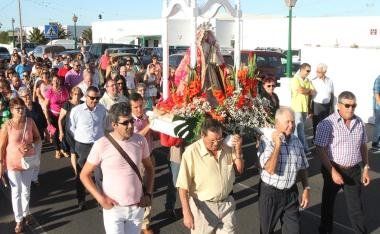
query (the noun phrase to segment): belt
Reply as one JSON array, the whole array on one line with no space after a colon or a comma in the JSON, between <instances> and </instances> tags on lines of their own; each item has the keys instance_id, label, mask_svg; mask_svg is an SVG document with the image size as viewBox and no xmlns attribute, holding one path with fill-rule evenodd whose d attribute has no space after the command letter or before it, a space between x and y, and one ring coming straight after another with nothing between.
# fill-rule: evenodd
<instances>
[{"instance_id":1,"label":"belt","mask_svg":"<svg viewBox=\"0 0 380 234\"><path fill-rule=\"evenodd\" d=\"M231 191L226 198L216 201L212 200L207 200L204 202L216 203L225 202L229 200L229 196L232 196L233 195L233 191Z\"/></svg>"},{"instance_id":2,"label":"belt","mask_svg":"<svg viewBox=\"0 0 380 234\"><path fill-rule=\"evenodd\" d=\"M261 185L268 188L272 189L276 191L283 192L287 192L293 190L294 190L294 189L296 185L297 184L294 184L289 188L280 189L268 184L263 181L261 181Z\"/></svg>"},{"instance_id":3,"label":"belt","mask_svg":"<svg viewBox=\"0 0 380 234\"><path fill-rule=\"evenodd\" d=\"M332 161L331 160L332 165L333 165L341 169L347 170L361 166L359 164L359 163L355 165L351 166L346 166L338 164Z\"/></svg>"}]
</instances>

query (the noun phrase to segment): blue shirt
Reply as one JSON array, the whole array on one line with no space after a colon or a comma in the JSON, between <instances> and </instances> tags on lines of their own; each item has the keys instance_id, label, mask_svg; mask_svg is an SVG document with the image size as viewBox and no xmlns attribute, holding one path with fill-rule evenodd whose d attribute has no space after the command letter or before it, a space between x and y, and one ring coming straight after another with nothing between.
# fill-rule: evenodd
<instances>
[{"instance_id":1,"label":"blue shirt","mask_svg":"<svg viewBox=\"0 0 380 234\"><path fill-rule=\"evenodd\" d=\"M15 70L18 74L21 80L22 78L23 80L23 72L27 71L30 75L31 70L32 72L32 67L30 65L24 64L26 65L20 64L16 66L15 69Z\"/></svg>"},{"instance_id":2,"label":"blue shirt","mask_svg":"<svg viewBox=\"0 0 380 234\"><path fill-rule=\"evenodd\" d=\"M71 111L70 116L70 131L73 133L75 141L86 144L93 143L104 135L106 115L107 112L104 106L98 103L95 108L91 111L85 103L83 103L74 107Z\"/></svg>"},{"instance_id":3,"label":"blue shirt","mask_svg":"<svg viewBox=\"0 0 380 234\"><path fill-rule=\"evenodd\" d=\"M374 110L380 110L380 104L376 103L375 94L380 94L380 76L378 76L375 81L374 83L374 87L373 89L374 95L373 99L375 100L373 100L374 106Z\"/></svg>"}]
</instances>

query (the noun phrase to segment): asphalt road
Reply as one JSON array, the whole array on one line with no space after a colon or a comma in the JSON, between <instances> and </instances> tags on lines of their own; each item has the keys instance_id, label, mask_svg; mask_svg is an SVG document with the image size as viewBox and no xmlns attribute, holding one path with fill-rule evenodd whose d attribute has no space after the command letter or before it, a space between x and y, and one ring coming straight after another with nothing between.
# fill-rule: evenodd
<instances>
[{"instance_id":1,"label":"asphalt road","mask_svg":"<svg viewBox=\"0 0 380 234\"><path fill-rule=\"evenodd\" d=\"M69 159L63 158L59 160L55 159L52 151L43 154L42 159L40 177L41 187L32 188L30 208L36 224L28 227L25 233L73 234L90 233L104 233L102 217L98 211L96 203L89 194L88 198L87 210L79 211L76 206L75 185ZM247 167L245 173L237 179L234 188L234 196L237 203L238 233L259 233L259 223L257 185L259 177L257 170L253 165L253 160L256 156L254 146L244 148L244 155ZM168 177L168 168L165 148L156 154L156 174L153 207L152 227L156 233L190 233L183 227L181 219L169 219L163 214ZM320 218L322 179L319 169L321 165L313 153L309 159L309 179L311 187L311 206L302 212L301 225L301 233L316 233ZM371 153L369 155L372 168L371 174L372 180L371 185L363 190L363 200L366 213L366 221L370 232L380 234L380 204L378 200L380 192L380 153ZM336 201L334 222L335 234L346 234L353 233L347 216L343 194L339 193ZM13 233L14 222L8 193L0 192L0 234ZM276 233L281 233L278 226Z\"/></svg>"}]
</instances>

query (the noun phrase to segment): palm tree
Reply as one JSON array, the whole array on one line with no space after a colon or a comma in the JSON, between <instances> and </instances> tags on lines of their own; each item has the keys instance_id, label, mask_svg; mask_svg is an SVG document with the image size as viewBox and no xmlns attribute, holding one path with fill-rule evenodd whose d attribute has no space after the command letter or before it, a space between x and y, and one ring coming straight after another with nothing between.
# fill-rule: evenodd
<instances>
[{"instance_id":1,"label":"palm tree","mask_svg":"<svg viewBox=\"0 0 380 234\"><path fill-rule=\"evenodd\" d=\"M43 32L40 31L37 27L33 27L31 33L30 31L29 40L30 42L38 44L44 44L48 41L47 40L44 36Z\"/></svg>"},{"instance_id":2,"label":"palm tree","mask_svg":"<svg viewBox=\"0 0 380 234\"><path fill-rule=\"evenodd\" d=\"M71 33L70 32L65 30L60 23L56 24L58 25L58 39L66 39L71 36Z\"/></svg>"},{"instance_id":3,"label":"palm tree","mask_svg":"<svg viewBox=\"0 0 380 234\"><path fill-rule=\"evenodd\" d=\"M84 40L88 43L91 43L92 41L92 29L90 28L86 28L88 29L83 30L82 35L83 36L81 36L83 40Z\"/></svg>"}]
</instances>

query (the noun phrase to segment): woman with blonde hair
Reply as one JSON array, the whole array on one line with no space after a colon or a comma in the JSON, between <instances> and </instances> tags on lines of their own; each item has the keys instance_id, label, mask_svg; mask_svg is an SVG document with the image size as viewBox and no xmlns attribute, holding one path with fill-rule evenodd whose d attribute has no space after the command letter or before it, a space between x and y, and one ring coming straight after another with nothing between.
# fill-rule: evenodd
<instances>
[{"instance_id":1,"label":"woman with blonde hair","mask_svg":"<svg viewBox=\"0 0 380 234\"><path fill-rule=\"evenodd\" d=\"M30 191L30 186L33 172L32 167L28 167L27 160L35 156L36 150L36 146L40 144L41 140L37 127L32 119L26 116L26 107L24 102L21 98L17 97L11 100L9 104L12 117L8 122L6 122L1 130L0 137L0 176L2 177L6 168L11 188L12 200L12 205L16 223L15 233L22 233L24 221L27 225L30 221L29 211Z\"/></svg>"}]
</instances>

